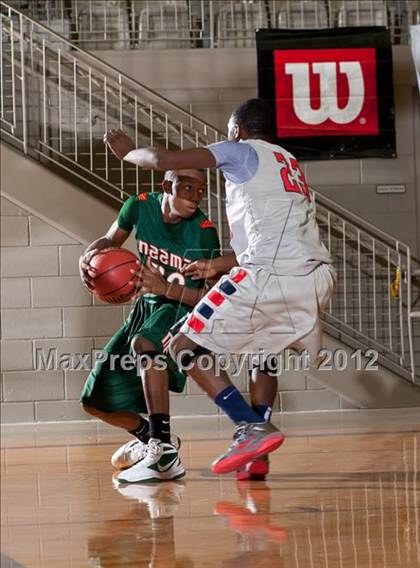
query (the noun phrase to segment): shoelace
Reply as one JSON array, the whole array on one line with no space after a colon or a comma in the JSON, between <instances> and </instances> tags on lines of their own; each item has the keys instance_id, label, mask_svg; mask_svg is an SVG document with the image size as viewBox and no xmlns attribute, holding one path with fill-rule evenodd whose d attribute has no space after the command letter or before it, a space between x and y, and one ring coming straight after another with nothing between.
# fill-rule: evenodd
<instances>
[{"instance_id":1,"label":"shoelace","mask_svg":"<svg viewBox=\"0 0 420 568\"><path fill-rule=\"evenodd\" d=\"M131 445L132 446L128 449L128 453L130 457L136 456L139 454L144 454L144 445L140 445L140 442L139 442Z\"/></svg>"},{"instance_id":2,"label":"shoelace","mask_svg":"<svg viewBox=\"0 0 420 568\"><path fill-rule=\"evenodd\" d=\"M229 448L230 449L241 443L243 440L248 434L251 429L256 426L256 424L243 422L244 423L239 423L236 427L233 438L233 441Z\"/></svg>"},{"instance_id":3,"label":"shoelace","mask_svg":"<svg viewBox=\"0 0 420 568\"><path fill-rule=\"evenodd\" d=\"M241 443L247 434L252 424L244 422L245 423L239 423L236 427L233 438L233 441L229 447L229 450Z\"/></svg>"},{"instance_id":4,"label":"shoelace","mask_svg":"<svg viewBox=\"0 0 420 568\"><path fill-rule=\"evenodd\" d=\"M146 450L146 458L150 458L148 457L154 458L158 456L160 448L159 447L159 443L151 439L148 443Z\"/></svg>"}]
</instances>

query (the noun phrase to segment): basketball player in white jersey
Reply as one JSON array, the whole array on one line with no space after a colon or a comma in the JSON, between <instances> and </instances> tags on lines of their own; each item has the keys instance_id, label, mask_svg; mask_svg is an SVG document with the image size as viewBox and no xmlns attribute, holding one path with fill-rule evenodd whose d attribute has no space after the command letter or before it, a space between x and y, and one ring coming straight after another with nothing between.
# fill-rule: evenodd
<instances>
[{"instance_id":1,"label":"basketball player in white jersey","mask_svg":"<svg viewBox=\"0 0 420 568\"><path fill-rule=\"evenodd\" d=\"M202 148L175 152L156 148L135 149L131 140L119 131L110 131L106 140L116 156L137 165L157 170L216 167L222 171L226 180L226 210L231 233L232 254L215 260L208 270L221 273L231 269L228 275L223 276L195 308L171 344L171 355L183 365L189 364L188 373L236 425L234 441L225 453L213 461L213 471L218 474L235 471L278 448L284 440L284 435L245 401L224 372L215 373L213 369L202 370L197 363L199 355L205 353L259 354L263 349L265 357L281 353L288 347L301 351L306 349L312 362L316 364L321 343L321 328L319 318L333 291L335 278L329 253L321 242L315 216L315 207L303 174L295 158L283 148L272 143L275 118L272 105L260 99L252 99L242 104L233 112L228 125L228 140ZM124 472L125 481L136 481L137 464Z\"/></svg>"}]
</instances>

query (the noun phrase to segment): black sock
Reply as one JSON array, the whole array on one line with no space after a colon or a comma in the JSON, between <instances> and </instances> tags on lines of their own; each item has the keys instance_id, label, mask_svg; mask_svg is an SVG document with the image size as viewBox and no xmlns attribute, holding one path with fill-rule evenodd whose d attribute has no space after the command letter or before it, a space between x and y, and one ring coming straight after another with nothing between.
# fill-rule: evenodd
<instances>
[{"instance_id":1,"label":"black sock","mask_svg":"<svg viewBox=\"0 0 420 568\"><path fill-rule=\"evenodd\" d=\"M138 427L128 432L130 433L141 441L141 442L146 443L148 442L150 438L150 434L149 432L150 426L148 421L143 418L144 417L139 416L139 418L140 422Z\"/></svg>"},{"instance_id":2,"label":"black sock","mask_svg":"<svg viewBox=\"0 0 420 568\"><path fill-rule=\"evenodd\" d=\"M170 419L169 414L157 413L149 415L150 425L150 438L158 439L162 442L166 443L170 443L170 439L171 435L170 430Z\"/></svg>"}]
</instances>

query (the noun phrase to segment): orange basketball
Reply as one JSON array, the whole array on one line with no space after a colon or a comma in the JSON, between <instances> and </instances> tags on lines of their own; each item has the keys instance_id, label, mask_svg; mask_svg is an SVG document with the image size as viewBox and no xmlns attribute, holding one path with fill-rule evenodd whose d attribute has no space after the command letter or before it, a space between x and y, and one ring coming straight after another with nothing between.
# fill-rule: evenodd
<instances>
[{"instance_id":1,"label":"orange basketball","mask_svg":"<svg viewBox=\"0 0 420 568\"><path fill-rule=\"evenodd\" d=\"M95 274L94 286L92 293L102 301L107 303L120 304L128 302L135 292L135 285L129 283L133 278L132 269L136 269L137 256L129 250L121 248L103 249L91 259L90 264L96 271Z\"/></svg>"}]
</instances>

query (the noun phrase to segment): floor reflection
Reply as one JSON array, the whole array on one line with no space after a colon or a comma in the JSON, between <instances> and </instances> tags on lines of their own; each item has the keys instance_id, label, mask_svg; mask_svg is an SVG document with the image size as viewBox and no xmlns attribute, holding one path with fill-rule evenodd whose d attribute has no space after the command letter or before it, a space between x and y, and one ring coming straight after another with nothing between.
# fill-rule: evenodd
<instances>
[{"instance_id":1,"label":"floor reflection","mask_svg":"<svg viewBox=\"0 0 420 568\"><path fill-rule=\"evenodd\" d=\"M287 530L275 524L271 516L271 491L269 486L263 481L256 482L242 481L237 483L237 490L242 500L243 504L238 504L234 502L221 500L217 502L214 507L214 514L226 518L226 526L245 537L246 545L247 549L252 548L253 544L258 545L265 541L269 541L277 543L284 542L287 538Z\"/></svg>"},{"instance_id":2,"label":"floor reflection","mask_svg":"<svg viewBox=\"0 0 420 568\"><path fill-rule=\"evenodd\" d=\"M235 567L274 566L282 566L283 564L278 544L286 541L288 537L287 530L274 522L271 513L271 489L264 481L241 481L236 484L237 491L241 500L241 504L232 501L224 500L217 501L214 507L214 513L224 518L226 526L237 534L237 542L234 555L223 560L223 566Z\"/></svg>"},{"instance_id":3,"label":"floor reflection","mask_svg":"<svg viewBox=\"0 0 420 568\"><path fill-rule=\"evenodd\" d=\"M4 451L2 486L2 547L6 566L20 565L26 568L116 568L129 566L151 568L213 568L420 568L419 456L420 434L414 431L348 433L316 434L299 432L289 436L282 450L272 456L272 473L266 482L237 482L233 476L214 477L208 467L211 457L223 448L227 441L219 438L187 439L183 445L183 459L189 473L185 480L158 484L120 484L111 477L110 456L117 441L87 444L83 432L72 432L71 442L65 446L52 428L50 439L43 432L42 445L25 445L22 433L18 444L13 444L13 432Z\"/></svg>"},{"instance_id":4,"label":"floor reflection","mask_svg":"<svg viewBox=\"0 0 420 568\"><path fill-rule=\"evenodd\" d=\"M155 568L177 566L193 566L193 562L184 557L177 562L175 551L174 516L181 502L182 496L185 490L185 482L178 481L155 484L120 484L115 480L118 474L114 474L112 481L114 487L122 497L128 500L128 509L123 507L124 517L109 520L96 527L94 532L89 534L88 541L88 555L89 565L93 568L103 568L121 566L146 566L150 568Z\"/></svg>"},{"instance_id":5,"label":"floor reflection","mask_svg":"<svg viewBox=\"0 0 420 568\"><path fill-rule=\"evenodd\" d=\"M306 527L300 526L290 531L290 539L293 543L294 568L306 567L329 568L333 567L346 568L420 568L420 524L418 471L418 456L420 437L415 434L405 436L401 441L401 453L404 466L402 471L378 473L369 475L366 483L366 475L360 475L360 487L355 482L356 476L352 476L347 485L340 480L336 488L332 482L329 493L320 492L314 509Z\"/></svg>"}]
</instances>

